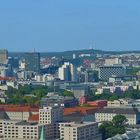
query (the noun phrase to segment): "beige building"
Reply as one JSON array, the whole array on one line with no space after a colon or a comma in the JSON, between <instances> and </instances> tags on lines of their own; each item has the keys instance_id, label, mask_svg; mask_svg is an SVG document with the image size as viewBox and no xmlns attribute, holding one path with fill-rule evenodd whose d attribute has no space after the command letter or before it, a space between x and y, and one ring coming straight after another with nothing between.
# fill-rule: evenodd
<instances>
[{"instance_id":1,"label":"beige building","mask_svg":"<svg viewBox=\"0 0 140 140\"><path fill-rule=\"evenodd\" d=\"M67 140L101 140L101 135L99 134L98 127L98 123L94 122L81 122L79 123L72 122L68 123L60 123L60 139Z\"/></svg>"},{"instance_id":2,"label":"beige building","mask_svg":"<svg viewBox=\"0 0 140 140\"><path fill-rule=\"evenodd\" d=\"M4 137L2 138L5 140L39 140L41 133L42 127L44 127L44 131L46 135L46 139L53 140L54 140L54 125L50 124L48 124L44 125L33 122L19 121L21 122L17 121L3 120L4 121L0 121L0 135Z\"/></svg>"},{"instance_id":3,"label":"beige building","mask_svg":"<svg viewBox=\"0 0 140 140\"><path fill-rule=\"evenodd\" d=\"M118 107L125 106L132 105L133 101L130 99L118 99L120 100L109 101L107 102L107 106L110 107Z\"/></svg>"},{"instance_id":4,"label":"beige building","mask_svg":"<svg viewBox=\"0 0 140 140\"><path fill-rule=\"evenodd\" d=\"M118 64L122 64L122 60L119 58L108 58L110 59L105 59L105 65L111 65Z\"/></svg>"},{"instance_id":5,"label":"beige building","mask_svg":"<svg viewBox=\"0 0 140 140\"><path fill-rule=\"evenodd\" d=\"M63 108L56 106L53 107L49 106L41 109L39 109L39 123L37 122L27 121L30 115L30 112L19 112L13 113L13 111L12 110L11 113L9 109L8 115L10 119L11 120L1 120L0 123L0 136L3 136L3 139L6 140L39 140L41 134L42 126L44 129L44 134L48 140L53 140L57 138L59 138L59 127L58 122L62 121L63 119ZM33 115L37 113L32 111L34 111L35 110L31 110Z\"/></svg>"},{"instance_id":6,"label":"beige building","mask_svg":"<svg viewBox=\"0 0 140 140\"><path fill-rule=\"evenodd\" d=\"M140 113L138 109L130 107L131 108L118 108L110 107L112 108L107 107L102 109L101 109L96 112L95 114L95 118L96 122L111 121L112 121L113 117L120 114L125 116L126 117L128 121L127 123L131 125L138 124L140 123Z\"/></svg>"},{"instance_id":7,"label":"beige building","mask_svg":"<svg viewBox=\"0 0 140 140\"><path fill-rule=\"evenodd\" d=\"M17 105L13 106L15 105L11 106L13 105L9 106L11 105L7 106L1 105L0 110L0 118L3 119L14 120L18 121L17 120L19 121L24 120L28 121L29 117L32 115L38 114L39 109L37 108L32 108L28 106L15 106Z\"/></svg>"},{"instance_id":8,"label":"beige building","mask_svg":"<svg viewBox=\"0 0 140 140\"><path fill-rule=\"evenodd\" d=\"M39 137L41 132L41 125L39 125L35 123L23 122L25 121L21 122L8 120L2 120L4 121L0 121L0 135L2 135L4 140L21 140L19 139L23 140L21 139L28 140L38 140Z\"/></svg>"},{"instance_id":9,"label":"beige building","mask_svg":"<svg viewBox=\"0 0 140 140\"><path fill-rule=\"evenodd\" d=\"M42 124L48 124L52 123L53 124L59 122L63 120L63 108L58 106L49 106L47 107L42 108L44 109L39 109L39 123Z\"/></svg>"},{"instance_id":10,"label":"beige building","mask_svg":"<svg viewBox=\"0 0 140 140\"><path fill-rule=\"evenodd\" d=\"M59 123L57 122L61 122L63 119L63 108L61 107L55 106L53 107L49 106L41 109L39 109L39 122L37 121L28 121L29 117L31 114L37 116L36 113L36 109L27 108L23 108L23 109L17 107L15 110L10 108L9 109L7 108L6 107L6 112L4 112L5 110L3 109L0 110L1 111L0 115L4 117L4 119L2 120L0 120L0 140L39 140L41 135L42 127L44 131L42 132L44 136L45 136L47 140L54 140L57 138L59 138ZM6 117L7 115L7 119ZM17 110L18 109L20 110Z\"/></svg>"}]
</instances>

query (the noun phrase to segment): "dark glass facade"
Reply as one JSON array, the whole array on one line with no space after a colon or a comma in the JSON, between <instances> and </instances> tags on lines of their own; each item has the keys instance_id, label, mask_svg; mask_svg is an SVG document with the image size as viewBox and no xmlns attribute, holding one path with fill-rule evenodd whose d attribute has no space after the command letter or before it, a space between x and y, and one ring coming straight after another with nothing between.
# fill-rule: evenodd
<instances>
[{"instance_id":1,"label":"dark glass facade","mask_svg":"<svg viewBox=\"0 0 140 140\"><path fill-rule=\"evenodd\" d=\"M34 53L25 53L24 55L26 66L25 65L25 70L29 71L33 71L39 73L40 73L40 53L32 52Z\"/></svg>"}]
</instances>

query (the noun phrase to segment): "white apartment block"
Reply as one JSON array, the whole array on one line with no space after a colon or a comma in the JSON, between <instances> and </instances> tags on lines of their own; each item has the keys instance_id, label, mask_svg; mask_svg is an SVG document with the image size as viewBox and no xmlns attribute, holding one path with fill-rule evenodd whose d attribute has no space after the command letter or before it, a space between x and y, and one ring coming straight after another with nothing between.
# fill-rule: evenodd
<instances>
[{"instance_id":1,"label":"white apartment block","mask_svg":"<svg viewBox=\"0 0 140 140\"><path fill-rule=\"evenodd\" d=\"M49 106L47 107L42 108L44 109L39 109L39 123L42 124L53 124L59 122L63 120L63 108L58 106L51 106L53 107Z\"/></svg>"},{"instance_id":2,"label":"white apartment block","mask_svg":"<svg viewBox=\"0 0 140 140\"><path fill-rule=\"evenodd\" d=\"M60 139L67 140L101 140L101 136L98 130L98 123L94 122L80 122L78 123L72 122L68 123L60 123Z\"/></svg>"},{"instance_id":3,"label":"white apartment block","mask_svg":"<svg viewBox=\"0 0 140 140\"><path fill-rule=\"evenodd\" d=\"M120 114L125 116L127 118L128 122L126 122L130 125L132 125L139 124L140 122L140 112L135 108L126 108L128 107L124 108L116 108L110 107L112 108L107 107L102 109L101 109L96 112L95 114L95 118L96 122L111 121L112 121L113 117L117 115L121 115Z\"/></svg>"},{"instance_id":4,"label":"white apartment block","mask_svg":"<svg viewBox=\"0 0 140 140\"><path fill-rule=\"evenodd\" d=\"M58 70L58 77L60 80L69 81L77 81L77 71L76 67L72 64L68 62L65 62L64 65L61 66Z\"/></svg>"}]
</instances>

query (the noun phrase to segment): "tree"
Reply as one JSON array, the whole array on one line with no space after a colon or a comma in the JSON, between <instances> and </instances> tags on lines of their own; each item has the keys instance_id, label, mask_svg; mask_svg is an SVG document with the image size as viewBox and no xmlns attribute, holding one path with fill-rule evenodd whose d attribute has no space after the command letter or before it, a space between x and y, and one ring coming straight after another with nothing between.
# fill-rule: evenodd
<instances>
[{"instance_id":1,"label":"tree","mask_svg":"<svg viewBox=\"0 0 140 140\"><path fill-rule=\"evenodd\" d=\"M99 126L99 130L102 134L102 139L104 140L109 137L110 137L110 132L109 134L110 130L111 129L107 129L111 126L113 126L112 123L113 122L104 122Z\"/></svg>"},{"instance_id":2,"label":"tree","mask_svg":"<svg viewBox=\"0 0 140 140\"><path fill-rule=\"evenodd\" d=\"M38 97L40 99L46 95L47 93L48 92L44 89L36 89L31 92L31 93Z\"/></svg>"},{"instance_id":3,"label":"tree","mask_svg":"<svg viewBox=\"0 0 140 140\"><path fill-rule=\"evenodd\" d=\"M74 97L74 96L73 92L65 90L63 93L63 97L64 96Z\"/></svg>"},{"instance_id":4,"label":"tree","mask_svg":"<svg viewBox=\"0 0 140 140\"><path fill-rule=\"evenodd\" d=\"M18 90L11 87L8 88L8 91L6 91L6 94L8 98L6 101L7 104L26 104L39 105L40 101L41 98L45 96L48 92L48 87L46 86L36 86L28 85L22 86L20 85ZM34 98L32 95L32 94L36 96ZM26 97L25 95L30 95Z\"/></svg>"},{"instance_id":5,"label":"tree","mask_svg":"<svg viewBox=\"0 0 140 140\"><path fill-rule=\"evenodd\" d=\"M125 116L121 115L118 115L114 116L112 120L113 124L113 125L121 127L126 125L127 120Z\"/></svg>"},{"instance_id":6,"label":"tree","mask_svg":"<svg viewBox=\"0 0 140 140\"><path fill-rule=\"evenodd\" d=\"M122 115L117 115L113 117L112 122L104 122L100 125L99 129L102 134L102 136L103 140L107 139L107 138L115 136L117 134L121 134L125 133L125 125L127 121L126 117Z\"/></svg>"}]
</instances>

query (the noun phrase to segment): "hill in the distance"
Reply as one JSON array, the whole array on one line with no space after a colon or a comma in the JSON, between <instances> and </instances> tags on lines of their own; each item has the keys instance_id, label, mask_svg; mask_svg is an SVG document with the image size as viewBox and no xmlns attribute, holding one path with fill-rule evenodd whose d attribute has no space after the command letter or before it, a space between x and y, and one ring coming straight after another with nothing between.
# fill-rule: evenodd
<instances>
[{"instance_id":1,"label":"hill in the distance","mask_svg":"<svg viewBox=\"0 0 140 140\"><path fill-rule=\"evenodd\" d=\"M74 54L78 55L83 54L94 54L92 55L99 54L115 54L113 55L117 54L121 54L132 53L140 53L140 51L108 51L96 50L92 49L88 49L86 50L74 50L70 51L58 52L40 52L41 56L44 57L54 57L54 56L58 57L62 57L62 56L67 58L71 58L73 55ZM9 56L14 57L22 57L24 54L24 52L9 52Z\"/></svg>"}]
</instances>

